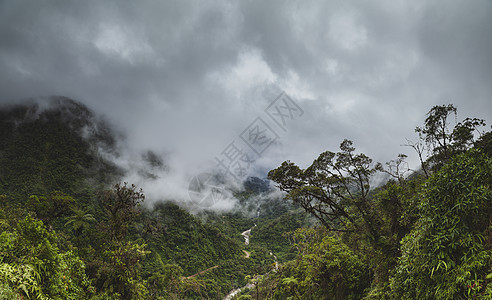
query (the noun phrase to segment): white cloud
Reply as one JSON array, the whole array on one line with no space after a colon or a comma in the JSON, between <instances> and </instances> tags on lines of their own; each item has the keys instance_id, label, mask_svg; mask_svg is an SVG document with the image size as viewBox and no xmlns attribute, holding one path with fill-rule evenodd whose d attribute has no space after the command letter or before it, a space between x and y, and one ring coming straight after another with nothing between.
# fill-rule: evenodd
<instances>
[{"instance_id":1,"label":"white cloud","mask_svg":"<svg viewBox=\"0 0 492 300\"><path fill-rule=\"evenodd\" d=\"M94 43L95 47L106 55L109 56L116 56L133 64L142 60L145 61L149 61L149 56L153 57L154 53L151 46L137 34L125 31L122 29L121 25L107 24L102 24L95 38Z\"/></svg>"},{"instance_id":2,"label":"white cloud","mask_svg":"<svg viewBox=\"0 0 492 300\"><path fill-rule=\"evenodd\" d=\"M368 41L367 31L363 25L359 23L358 17L356 13L352 11L346 11L342 10L332 14L330 19L328 35L334 43L342 48L342 49L351 51L356 50L364 46Z\"/></svg>"},{"instance_id":3,"label":"white cloud","mask_svg":"<svg viewBox=\"0 0 492 300\"><path fill-rule=\"evenodd\" d=\"M413 130L433 105L451 102L458 106L461 116L480 117L490 122L492 83L491 1L453 1L433 0L422 2L397 0L280 2L244 1L233 3L226 1L111 1L86 3L81 1L20 1L0 3L0 100L7 101L33 96L57 94L71 97L108 116L111 121L128 134L126 160L148 148L164 153L172 171L162 175L159 180L142 182L151 193L173 198L185 198L188 178L216 155L254 119L259 116L280 90L284 90L300 104L305 113L257 163L261 173L287 159L308 164L323 150L336 151L343 138L353 139L355 144L380 160L391 160L399 152L412 152L398 146L413 136ZM138 172L129 172L130 179L138 180ZM128 169L139 169L128 163Z\"/></svg>"},{"instance_id":4,"label":"white cloud","mask_svg":"<svg viewBox=\"0 0 492 300\"><path fill-rule=\"evenodd\" d=\"M277 78L263 58L259 49L247 49L239 53L236 64L212 73L208 75L210 82L220 85L221 88L230 92L237 98L253 88L273 83Z\"/></svg>"}]
</instances>

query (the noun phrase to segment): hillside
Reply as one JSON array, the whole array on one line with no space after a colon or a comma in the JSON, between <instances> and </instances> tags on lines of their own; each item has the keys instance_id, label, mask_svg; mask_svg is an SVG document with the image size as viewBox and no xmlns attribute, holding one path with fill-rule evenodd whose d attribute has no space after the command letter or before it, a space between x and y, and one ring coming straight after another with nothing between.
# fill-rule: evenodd
<instances>
[{"instance_id":1,"label":"hillside","mask_svg":"<svg viewBox=\"0 0 492 300\"><path fill-rule=\"evenodd\" d=\"M365 154L357 152L351 140L342 141L339 152L325 151L304 170L288 160L268 173L268 179L248 178L241 189L232 190L238 203L233 210L226 212L203 210L192 214L175 203L147 199L144 191L132 184L119 182L127 170L108 159L118 156L120 138L106 121L83 105L69 98L51 97L0 108L0 299L222 299L233 290L236 299L440 299L489 299L492 294L492 241L491 236L492 195L490 184L492 179L491 132L483 132L484 120L467 118L450 129L439 131L448 124L446 118L456 110L452 105L432 107L424 126L416 128L422 139L409 147L418 150L425 144L427 152L417 173L405 168L405 154L385 164L374 163ZM382 186L370 187L371 177L379 171L392 179ZM151 151L141 155L151 163L163 168L166 162ZM271 181L285 193L280 195Z\"/></svg>"},{"instance_id":2,"label":"hillside","mask_svg":"<svg viewBox=\"0 0 492 300\"><path fill-rule=\"evenodd\" d=\"M21 103L0 108L0 164L2 168L0 175L0 193L6 194L13 199L18 200L32 194L44 194L57 190L79 197L87 198L87 185L101 187L113 181L121 172L114 164L102 158L99 151L116 152L116 140L107 123L100 119L84 105L64 97L50 97L38 101L30 100L21 101Z\"/></svg>"},{"instance_id":3,"label":"hillside","mask_svg":"<svg viewBox=\"0 0 492 300\"><path fill-rule=\"evenodd\" d=\"M130 184L119 183L126 170L106 158L118 156L118 136L107 122L82 104L64 97L52 97L27 101L0 108L0 210L2 250L2 255L0 297L39 297L77 299L137 299L223 297L231 290L246 284L246 276L270 272L274 259L269 251L291 252L287 239L282 239L282 233L299 227L302 221L282 227L273 241L268 235L262 241L256 238L269 223L288 214L292 207L283 205L281 199L269 201L266 195L270 189L266 180L251 179L246 182L244 191L237 194L240 206L235 211L223 214L206 211L195 217L175 204L158 202L152 207L146 204L145 193ZM253 243L246 247L241 232L255 224L259 226L253 232ZM50 244L50 256L45 255L44 245ZM29 235L24 228L38 232L35 236ZM30 274L27 280L22 279L22 273ZM150 157L155 161L163 163L159 157ZM63 284L68 284L67 289L62 289ZM261 217L256 213L262 211Z\"/></svg>"}]
</instances>

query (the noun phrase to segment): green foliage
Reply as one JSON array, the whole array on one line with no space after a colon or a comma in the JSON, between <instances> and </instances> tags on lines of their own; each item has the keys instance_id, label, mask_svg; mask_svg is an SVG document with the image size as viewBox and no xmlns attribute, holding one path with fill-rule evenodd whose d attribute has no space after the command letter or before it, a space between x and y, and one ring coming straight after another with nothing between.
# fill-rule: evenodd
<instances>
[{"instance_id":1,"label":"green foliage","mask_svg":"<svg viewBox=\"0 0 492 300\"><path fill-rule=\"evenodd\" d=\"M420 211L421 217L413 231L402 240L402 254L393 278L391 282L391 289L395 297L406 299L448 299L480 295L485 287L485 277L490 268L491 259L490 240L488 247L486 241L486 233L490 225L492 194L490 187L492 176L492 160L474 150L456 157L452 161L431 177L425 186Z\"/></svg>"},{"instance_id":2,"label":"green foliage","mask_svg":"<svg viewBox=\"0 0 492 300\"><path fill-rule=\"evenodd\" d=\"M428 168L434 171L436 171L451 159L455 155L462 153L468 149L474 144L474 132L482 133L477 129L485 125L485 120L474 118L468 118L456 124L453 129L449 128L449 116L454 114L456 119L457 113L457 108L451 104L446 105L436 105L429 111L423 127L418 127L414 130L419 134L420 139L425 142L428 158L425 162L421 156L424 149L420 148L418 143L411 145L419 154L423 171L428 175Z\"/></svg>"},{"instance_id":3,"label":"green foliage","mask_svg":"<svg viewBox=\"0 0 492 300\"><path fill-rule=\"evenodd\" d=\"M360 299L369 285L370 281L368 266L346 245L338 238L318 229L298 229L295 234L296 245L299 253L296 259L282 266L278 273L264 277L259 284L260 299L287 299L291 297L295 299Z\"/></svg>"},{"instance_id":4,"label":"green foliage","mask_svg":"<svg viewBox=\"0 0 492 300\"><path fill-rule=\"evenodd\" d=\"M492 131L484 134L475 142L475 148L479 150L490 157L492 157Z\"/></svg>"},{"instance_id":5,"label":"green foliage","mask_svg":"<svg viewBox=\"0 0 492 300\"><path fill-rule=\"evenodd\" d=\"M172 297L169 295L181 295L176 297L178 298L186 296L192 298L198 295L214 297L218 294L223 296L235 286L239 286L244 283L244 276L257 270L262 261L266 258L252 255L251 259L245 259L240 245L245 241L235 240L216 227L201 221L175 204L169 203L162 203L155 206L152 212L147 211L142 214L141 218L146 220L146 228L141 228L142 233L148 232L147 236L150 253L144 260L144 278L152 284L150 290L163 297ZM170 277L166 275L170 266L178 265L180 269L179 273L189 278L181 281L174 279L170 280L170 286L165 289L156 289L156 287L165 283ZM218 267L201 274L198 273L218 265ZM267 256L266 250L261 251ZM239 236L240 230L236 231Z\"/></svg>"},{"instance_id":6,"label":"green foliage","mask_svg":"<svg viewBox=\"0 0 492 300\"><path fill-rule=\"evenodd\" d=\"M126 236L128 229L135 217L139 215L140 211L139 208L141 203L144 201L145 197L141 189L137 191L137 187L133 184L129 186L126 182L123 185L115 184L112 189L103 192L100 200L109 220L108 221L108 231L112 239L121 240Z\"/></svg>"},{"instance_id":7,"label":"green foliage","mask_svg":"<svg viewBox=\"0 0 492 300\"><path fill-rule=\"evenodd\" d=\"M449 158L451 154L449 150L451 142L451 133L448 128L448 117L452 114L457 115L457 108L451 104L448 105L434 106L428 113L423 127L418 127L414 130L424 139L427 144L433 148L433 151L445 158Z\"/></svg>"},{"instance_id":8,"label":"green foliage","mask_svg":"<svg viewBox=\"0 0 492 300\"><path fill-rule=\"evenodd\" d=\"M457 113L453 105L432 107L422 128L416 129L422 139L413 145L421 160L425 177L418 172L406 177L408 170L403 153L389 163L373 166L370 158L355 151L350 141L344 140L338 153L325 151L305 170L288 161L268 174L294 203L266 195L270 188L267 181L252 177L245 184L245 190L233 193L241 209L227 213L203 212L195 216L174 204L161 203L150 209L140 207L145 195L133 185L119 184L108 187L118 174L118 169L99 155L96 149L113 152L115 141L109 127L96 119L87 108L68 99L57 98L43 110L34 104L0 109L0 282L0 299L220 299L233 289L246 286L239 299L492 299L492 252L491 132L483 134L478 129L485 124L483 120L467 118L450 129L450 116ZM393 179L377 189L370 189L369 181L376 170L390 175ZM164 162L151 151L142 156L152 168L165 168ZM252 228L250 244L245 246L241 232ZM325 227L308 230L315 219ZM280 265L277 270L276 259L270 252L277 256Z\"/></svg>"},{"instance_id":9,"label":"green foliage","mask_svg":"<svg viewBox=\"0 0 492 300\"><path fill-rule=\"evenodd\" d=\"M75 199L59 191L52 191L48 197L42 196L31 195L28 200L26 204L27 209L35 213L37 217L41 219L47 225L51 224L53 220L59 218L68 214L70 210L75 203Z\"/></svg>"},{"instance_id":10,"label":"green foliage","mask_svg":"<svg viewBox=\"0 0 492 300\"><path fill-rule=\"evenodd\" d=\"M289 211L276 218L258 222L258 226L252 228L251 234L250 243L261 246L270 251L277 257L279 262L284 262L293 259L295 256L295 250L292 246L289 237L290 233L301 227L306 226L307 220L307 215L302 211Z\"/></svg>"},{"instance_id":11,"label":"green foliage","mask_svg":"<svg viewBox=\"0 0 492 300\"><path fill-rule=\"evenodd\" d=\"M485 126L485 121L481 119L473 118L467 118L455 126L451 135L451 140L453 141L452 146L455 155L465 151L473 146L474 140L474 133L482 133L477 129L480 127Z\"/></svg>"},{"instance_id":12,"label":"green foliage","mask_svg":"<svg viewBox=\"0 0 492 300\"><path fill-rule=\"evenodd\" d=\"M111 130L82 105L67 99L56 99L41 110L37 104L19 105L0 109L0 227L2 231L1 260L5 280L1 280L0 293L11 300L18 295L42 297L66 299L131 299L190 298L223 296L231 289L245 283L244 276L256 272L265 272L271 269L272 259L264 248L251 247L251 259L244 258L241 228L247 224L252 226L252 219L218 216L218 220L227 222L221 226L206 224L176 206L164 205L143 214L140 205L145 196L133 185L119 184L108 190L106 184L118 174L118 169L101 157L97 150L114 151L114 139ZM163 162L149 152L143 157L154 167L164 167ZM186 278L213 266L219 267L194 277ZM25 218L28 213L42 220L44 224L32 217L26 224ZM20 275L35 279L29 281Z\"/></svg>"},{"instance_id":13,"label":"green foliage","mask_svg":"<svg viewBox=\"0 0 492 300\"><path fill-rule=\"evenodd\" d=\"M116 167L98 154L97 149L102 148L109 152L113 151L115 142L111 131L106 123L95 119L93 113L83 105L67 98L59 97L53 97L45 100L47 108L43 110L40 105L34 102L3 107L0 110L0 178L0 192L10 196L12 201L20 202L30 195L46 195L53 191L58 191L88 200L90 192L85 185L90 181L93 186L106 183L116 175L120 173Z\"/></svg>"},{"instance_id":14,"label":"green foliage","mask_svg":"<svg viewBox=\"0 0 492 300\"><path fill-rule=\"evenodd\" d=\"M153 272L153 273L147 280L149 291L152 296L157 296L161 295L167 298L177 298L181 292L185 289L182 277L183 271L181 267L175 264L164 264L160 261L161 265L159 267L158 271Z\"/></svg>"},{"instance_id":15,"label":"green foliage","mask_svg":"<svg viewBox=\"0 0 492 300\"><path fill-rule=\"evenodd\" d=\"M225 236L222 232L213 227L199 221L190 214L176 205L171 203L159 204L155 207L155 216L156 222L161 229L153 235L149 236L149 247L151 251L160 253L161 259L166 263L176 263L183 268L184 274L191 275L213 266L215 262L226 259L234 258L243 255L238 243ZM151 216L145 215L146 219Z\"/></svg>"},{"instance_id":16,"label":"green foliage","mask_svg":"<svg viewBox=\"0 0 492 300\"><path fill-rule=\"evenodd\" d=\"M146 245L136 242L130 242L110 241L108 248L102 255L104 259L104 264L99 270L98 279L103 282L103 288L113 294L118 294L124 299L145 299L148 294L147 289L141 279L141 270L140 260L149 252L145 250Z\"/></svg>"},{"instance_id":17,"label":"green foliage","mask_svg":"<svg viewBox=\"0 0 492 300\"><path fill-rule=\"evenodd\" d=\"M79 236L83 230L88 230L90 226L90 224L96 221L96 220L92 214L88 213L82 209L74 208L73 210L72 208L73 215L69 217L68 216L68 220L65 224L65 226L71 225L72 229L73 229L77 236Z\"/></svg>"},{"instance_id":18,"label":"green foliage","mask_svg":"<svg viewBox=\"0 0 492 300\"><path fill-rule=\"evenodd\" d=\"M0 266L0 279L2 283L2 299L8 299L7 295L10 295L10 299L20 298L20 295L24 295L28 297L32 296L43 295L40 282L40 276L31 265L11 265L3 262Z\"/></svg>"},{"instance_id":19,"label":"green foliage","mask_svg":"<svg viewBox=\"0 0 492 300\"><path fill-rule=\"evenodd\" d=\"M400 241L410 230L418 218L418 206L419 202L418 193L420 180L395 182L390 181L373 195L371 216L375 221L375 225L379 234L379 239L376 241L369 241L365 243L366 238L358 233L348 233L343 236L344 240L354 248L364 247L364 251L371 263L374 274L374 283L380 287L388 281L389 277L389 273L396 265L397 259L400 255Z\"/></svg>"},{"instance_id":20,"label":"green foliage","mask_svg":"<svg viewBox=\"0 0 492 300\"><path fill-rule=\"evenodd\" d=\"M0 236L0 276L2 284L2 292L11 294L29 299L80 299L88 296L87 291L90 291L90 284L84 272L85 265L72 251L61 253L56 245L57 235L53 232L49 232L41 221L34 220L29 216L18 222L14 232L3 232Z\"/></svg>"},{"instance_id":21,"label":"green foliage","mask_svg":"<svg viewBox=\"0 0 492 300\"><path fill-rule=\"evenodd\" d=\"M328 229L336 231L345 230L354 228L367 231L376 239L378 234L375 230L373 222L368 215L370 208L368 196L370 188L369 179L376 170L371 166L372 160L364 154L355 154L350 140L344 140L340 146L341 151L337 153L328 151L323 153L315 160L311 166L304 170L301 169L293 163L286 161L278 168L269 172L268 177L276 182L280 189L288 193L287 197L300 205L308 212L315 217ZM362 224L357 222L356 218L361 218ZM350 224L351 228L347 228L346 224Z\"/></svg>"}]
</instances>

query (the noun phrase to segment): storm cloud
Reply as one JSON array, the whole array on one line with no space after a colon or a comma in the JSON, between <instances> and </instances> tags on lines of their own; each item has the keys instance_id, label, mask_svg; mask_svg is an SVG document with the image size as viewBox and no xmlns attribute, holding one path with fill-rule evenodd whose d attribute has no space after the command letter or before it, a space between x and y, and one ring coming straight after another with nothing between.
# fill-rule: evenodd
<instances>
[{"instance_id":1,"label":"storm cloud","mask_svg":"<svg viewBox=\"0 0 492 300\"><path fill-rule=\"evenodd\" d=\"M10 102L25 98L52 95L63 95L81 102L106 117L127 136L125 155L119 160L130 169L138 169L138 154L149 149L162 156L169 168L156 179L139 183L151 193L164 198L184 199L190 176L204 169L258 117L268 120L265 110L283 90L302 109L303 115L291 122L286 131L271 125L280 137L257 158L250 171L252 175L262 176L285 160L291 160L306 168L323 150L336 151L344 137L353 140L356 148L378 161L394 159L398 153L407 153L411 164L417 164L411 149L399 146L414 137L414 127L422 124L426 112L434 105L452 103L458 107L459 118L480 117L491 123L492 101L492 2L487 0L456 1L267 1L0 1L0 102ZM142 181L137 171L128 173L128 180Z\"/></svg>"}]
</instances>

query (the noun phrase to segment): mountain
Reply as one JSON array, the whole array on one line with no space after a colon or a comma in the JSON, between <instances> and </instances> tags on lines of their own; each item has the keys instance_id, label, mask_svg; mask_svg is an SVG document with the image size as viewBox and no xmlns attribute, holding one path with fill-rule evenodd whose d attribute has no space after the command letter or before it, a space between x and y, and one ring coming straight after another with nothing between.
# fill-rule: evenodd
<instances>
[{"instance_id":1,"label":"mountain","mask_svg":"<svg viewBox=\"0 0 492 300\"><path fill-rule=\"evenodd\" d=\"M134 185L119 183L127 171L112 161L120 155L122 135L116 132L105 119L75 100L59 96L29 99L0 107L0 242L0 298L31 297L86 299L120 299L209 298L224 297L230 290L247 284L247 276L271 272L276 259L271 251L281 260L293 257L291 246L282 233L303 226L306 215L273 194L268 180L249 178L244 184L244 190L235 192L239 204L233 211L224 213L204 211L194 215L175 204L158 202L147 198ZM150 150L140 155L146 170L136 170L144 179L155 180L154 170L166 170L164 159ZM251 228L252 242L247 246L241 233ZM31 269L39 276L21 278L16 275ZM62 289L68 275L72 280L69 289ZM43 250L48 244L51 249L50 256Z\"/></svg>"},{"instance_id":2,"label":"mountain","mask_svg":"<svg viewBox=\"0 0 492 300\"><path fill-rule=\"evenodd\" d=\"M82 104L65 97L48 97L44 98L23 100L18 104L7 105L0 108L0 193L8 195L16 201L31 194L45 194L51 191L58 190L76 196L87 197L87 185L103 186L109 184L123 172L113 163L102 157L101 152L113 153L117 152L115 135L107 122L95 115L92 111Z\"/></svg>"}]
</instances>

